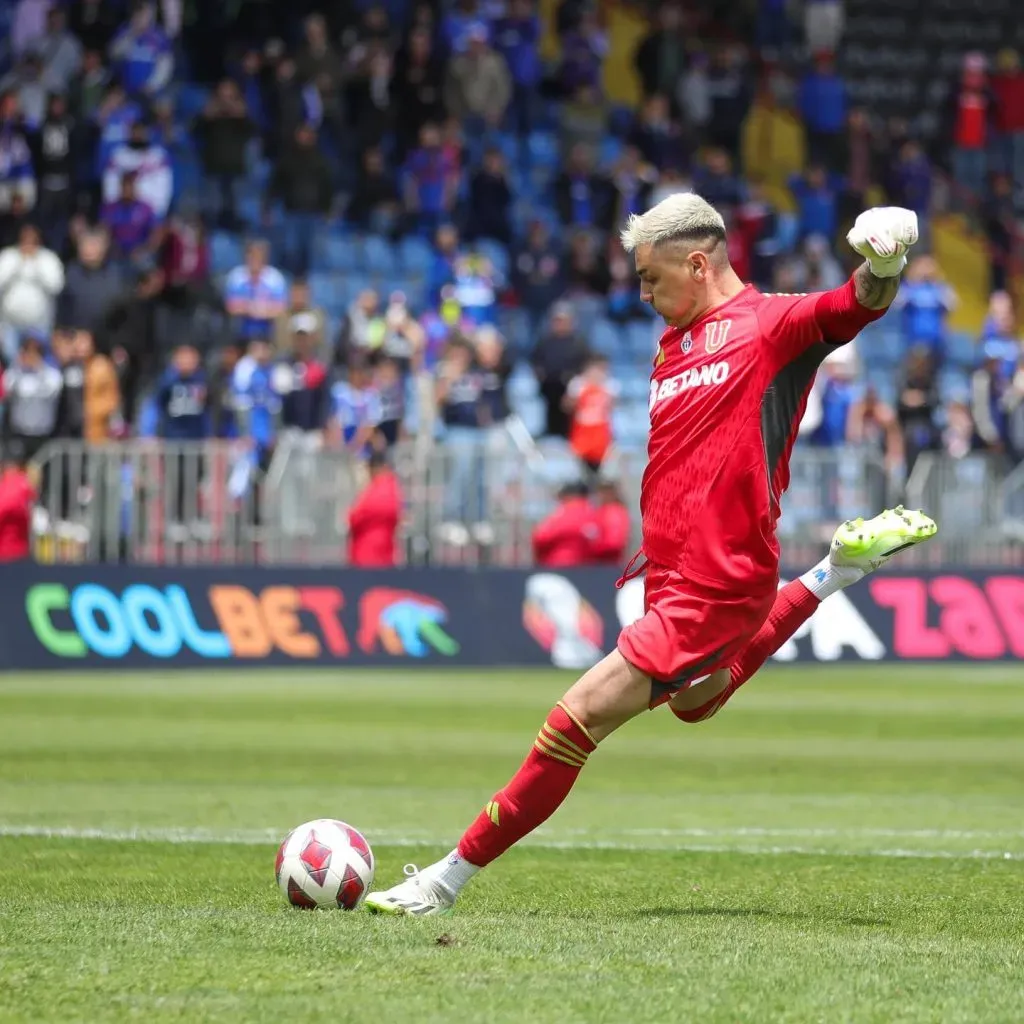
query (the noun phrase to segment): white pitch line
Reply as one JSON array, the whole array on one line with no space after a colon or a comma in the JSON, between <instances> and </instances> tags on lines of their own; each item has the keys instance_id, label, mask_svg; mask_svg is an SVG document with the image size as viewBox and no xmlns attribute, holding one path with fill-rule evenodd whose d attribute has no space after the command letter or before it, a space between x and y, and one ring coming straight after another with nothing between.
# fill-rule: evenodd
<instances>
[{"instance_id":1,"label":"white pitch line","mask_svg":"<svg viewBox=\"0 0 1024 1024\"><path fill-rule=\"evenodd\" d=\"M805 855L850 857L988 860L1024 861L1024 852L979 849L960 851L944 849L870 848L836 848L799 845L771 845L686 843L669 846L625 840L583 839L560 840L553 837L528 838L526 845L542 849L665 852L722 853L753 855ZM214 831L199 829L171 828L118 829L0 825L0 837L64 838L82 840L187 844L271 845L279 843L284 834L277 830ZM368 834L373 844L383 847L449 846L452 837L418 836L377 830ZM667 830L657 834L649 830L643 834L670 837L686 833ZM721 831L720 835L738 834ZM892 836L901 835L893 829Z\"/></svg>"}]
</instances>

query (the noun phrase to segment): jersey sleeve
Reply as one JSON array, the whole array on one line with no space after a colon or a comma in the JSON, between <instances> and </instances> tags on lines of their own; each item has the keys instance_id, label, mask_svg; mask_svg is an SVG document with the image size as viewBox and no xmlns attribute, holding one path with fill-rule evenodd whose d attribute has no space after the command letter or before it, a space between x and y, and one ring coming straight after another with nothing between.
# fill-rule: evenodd
<instances>
[{"instance_id":1,"label":"jersey sleeve","mask_svg":"<svg viewBox=\"0 0 1024 1024\"><path fill-rule=\"evenodd\" d=\"M856 298L854 283L852 277L841 286L829 291L804 295L766 295L758 311L760 325L767 342L787 362L796 358L813 345L821 343L836 346L850 342L869 324L882 317L887 309L874 310L861 305Z\"/></svg>"}]
</instances>

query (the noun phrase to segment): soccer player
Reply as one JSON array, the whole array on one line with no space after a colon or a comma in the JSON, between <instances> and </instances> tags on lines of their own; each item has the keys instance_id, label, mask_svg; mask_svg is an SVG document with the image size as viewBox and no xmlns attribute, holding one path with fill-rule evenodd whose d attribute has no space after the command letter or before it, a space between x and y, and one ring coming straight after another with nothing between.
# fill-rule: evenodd
<instances>
[{"instance_id":1,"label":"soccer player","mask_svg":"<svg viewBox=\"0 0 1024 1024\"><path fill-rule=\"evenodd\" d=\"M893 509L867 521L847 522L837 530L827 557L803 576L779 589L779 548L776 532L781 497L789 481L789 457L809 390L822 358L884 314L896 294L907 251L918 239L916 215L900 208L875 208L860 214L847 239L866 262L839 289L810 295L764 295L742 282L729 264L724 221L714 208L694 193L673 194L641 216L632 215L622 235L625 248L635 254L642 299L667 321L651 378L649 459L641 492L643 546L619 583L645 572L645 615L622 631L615 650L582 676L550 713L520 771L487 804L451 854L386 891L368 895L367 906L375 912L426 915L448 912L468 879L541 824L560 806L597 744L642 711L665 704L682 722L697 722L714 715L830 594L857 581L899 550L934 535L936 525L922 513Z\"/></svg>"}]
</instances>

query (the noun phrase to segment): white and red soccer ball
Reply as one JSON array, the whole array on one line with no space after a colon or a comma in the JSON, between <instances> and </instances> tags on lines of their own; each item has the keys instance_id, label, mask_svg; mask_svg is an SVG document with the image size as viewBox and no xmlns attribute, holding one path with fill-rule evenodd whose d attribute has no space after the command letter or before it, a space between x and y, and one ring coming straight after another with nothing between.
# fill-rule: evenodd
<instances>
[{"instance_id":1,"label":"white and red soccer ball","mask_svg":"<svg viewBox=\"0 0 1024 1024\"><path fill-rule=\"evenodd\" d=\"M277 853L275 868L277 883L288 902L295 906L308 909L325 908L356 909L372 885L375 869L373 852L361 833L344 822L333 819L317 819L298 826L286 836Z\"/></svg>"}]
</instances>

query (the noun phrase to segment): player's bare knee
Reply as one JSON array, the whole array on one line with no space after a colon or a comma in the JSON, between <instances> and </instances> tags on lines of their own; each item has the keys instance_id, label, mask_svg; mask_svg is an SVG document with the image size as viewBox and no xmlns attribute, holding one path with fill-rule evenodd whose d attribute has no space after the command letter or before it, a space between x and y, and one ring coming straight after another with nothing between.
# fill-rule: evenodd
<instances>
[{"instance_id":1,"label":"player's bare knee","mask_svg":"<svg viewBox=\"0 0 1024 1024\"><path fill-rule=\"evenodd\" d=\"M648 707L649 680L617 651L613 652L592 668L566 693L562 703L590 733L595 742L599 742Z\"/></svg>"}]
</instances>

